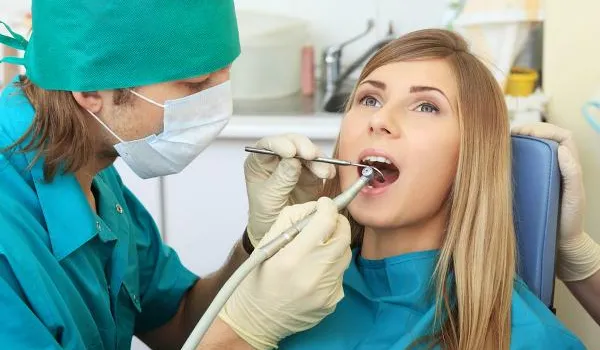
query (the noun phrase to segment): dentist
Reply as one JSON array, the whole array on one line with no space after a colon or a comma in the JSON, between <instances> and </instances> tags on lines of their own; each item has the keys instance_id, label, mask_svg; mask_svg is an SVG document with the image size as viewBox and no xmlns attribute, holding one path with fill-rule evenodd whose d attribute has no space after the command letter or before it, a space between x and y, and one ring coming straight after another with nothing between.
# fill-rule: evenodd
<instances>
[{"instance_id":1,"label":"dentist","mask_svg":"<svg viewBox=\"0 0 600 350\"><path fill-rule=\"evenodd\" d=\"M154 0L128 1L32 0L33 29L29 42L5 25L10 35L0 35L0 42L25 52L23 57L3 57L0 62L25 66L27 74L8 84L0 98L0 320L0 344L6 349L129 349L134 334L152 348L179 349L225 281L263 239L268 240L316 208L316 214L298 238L247 277L229 301L198 348L203 349L266 349L276 347L279 339L311 327L331 313L342 296L341 277L350 260L350 227L329 198L316 199L324 179L335 175L332 165L313 163L302 165L293 155L309 159L318 156L318 150L307 138L293 135L263 139L259 144L277 152L284 158L248 156L245 167L250 212L248 226L222 269L205 278L199 278L183 266L174 251L162 242L154 221L136 197L125 187L112 164L119 155L141 179L179 173L203 151L225 127L233 109L228 68L240 52L233 0L158 1ZM197 211L199 217L210 214L208 205ZM220 232L196 232L209 237Z\"/></svg>"}]
</instances>

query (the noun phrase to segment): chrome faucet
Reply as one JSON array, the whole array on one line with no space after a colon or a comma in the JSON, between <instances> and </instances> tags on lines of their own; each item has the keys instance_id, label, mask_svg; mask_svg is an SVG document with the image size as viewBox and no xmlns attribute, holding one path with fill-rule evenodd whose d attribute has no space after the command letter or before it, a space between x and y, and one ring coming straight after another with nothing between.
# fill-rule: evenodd
<instances>
[{"instance_id":1,"label":"chrome faucet","mask_svg":"<svg viewBox=\"0 0 600 350\"><path fill-rule=\"evenodd\" d=\"M365 31L351 39L340 44L328 47L324 50L322 60L322 76L324 92L324 96L323 100L325 103L334 96L342 84L347 78L353 72L358 68L370 57L381 48L394 39L394 31L392 23L390 22L387 36L373 45L363 54L348 66L344 72L341 72L341 65L342 49L349 44L367 35L374 27L374 20L369 20Z\"/></svg>"},{"instance_id":2,"label":"chrome faucet","mask_svg":"<svg viewBox=\"0 0 600 350\"><path fill-rule=\"evenodd\" d=\"M327 47L323 52L322 63L322 76L326 93L335 90L337 83L341 74L341 63L342 49L349 44L367 35L374 27L374 22L371 18L367 23L367 27L364 32L340 44Z\"/></svg>"}]
</instances>

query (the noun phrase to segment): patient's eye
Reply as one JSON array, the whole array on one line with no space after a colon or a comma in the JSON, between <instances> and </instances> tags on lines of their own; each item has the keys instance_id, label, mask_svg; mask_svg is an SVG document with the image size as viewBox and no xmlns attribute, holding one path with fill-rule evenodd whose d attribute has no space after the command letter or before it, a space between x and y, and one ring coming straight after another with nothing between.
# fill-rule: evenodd
<instances>
[{"instance_id":1,"label":"patient's eye","mask_svg":"<svg viewBox=\"0 0 600 350\"><path fill-rule=\"evenodd\" d=\"M422 103L417 106L417 111L427 113L437 113L439 112L439 108L434 105L430 103L424 102L426 103Z\"/></svg>"},{"instance_id":2,"label":"patient's eye","mask_svg":"<svg viewBox=\"0 0 600 350\"><path fill-rule=\"evenodd\" d=\"M375 98L369 95L367 95L359 100L359 103L368 107L380 107L381 105L381 103Z\"/></svg>"}]
</instances>

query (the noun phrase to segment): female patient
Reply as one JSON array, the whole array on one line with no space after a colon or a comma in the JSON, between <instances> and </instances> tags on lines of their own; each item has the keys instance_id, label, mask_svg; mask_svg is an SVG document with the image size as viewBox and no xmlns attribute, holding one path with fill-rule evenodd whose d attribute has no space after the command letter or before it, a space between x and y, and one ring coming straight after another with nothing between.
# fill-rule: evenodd
<instances>
[{"instance_id":1,"label":"female patient","mask_svg":"<svg viewBox=\"0 0 600 350\"><path fill-rule=\"evenodd\" d=\"M314 328L287 338L280 345L282 349L404 349L408 347L438 347L446 349L578 349L584 347L526 287L516 276L516 248L512 209L509 120L501 89L487 68L469 52L465 41L456 34L442 30L424 30L407 34L383 48L368 62L348 103L336 149L336 157L374 165L385 173L385 181L364 189L348 208L348 214L356 240L353 260L344 277L345 298L338 304L336 311ZM339 177L326 186L329 195L335 195L352 184L360 176L356 169L340 168Z\"/></svg>"}]
</instances>

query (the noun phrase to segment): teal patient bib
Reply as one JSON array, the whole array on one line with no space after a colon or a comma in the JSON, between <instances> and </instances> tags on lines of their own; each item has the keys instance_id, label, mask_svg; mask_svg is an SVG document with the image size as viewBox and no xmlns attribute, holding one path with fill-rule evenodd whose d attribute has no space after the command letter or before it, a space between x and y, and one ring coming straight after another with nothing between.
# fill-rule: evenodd
<instances>
[{"instance_id":1,"label":"teal patient bib","mask_svg":"<svg viewBox=\"0 0 600 350\"><path fill-rule=\"evenodd\" d=\"M354 250L351 264L344 276L344 297L334 312L313 328L286 338L280 344L280 349L345 350L353 349L376 350L396 350L405 349L416 340L423 336L430 334L435 314L435 296L432 292L432 278L439 251L435 250L410 253L379 260L368 260L360 257L360 250ZM511 349L584 349L583 344L561 324L546 306L532 294L521 280L517 280L513 291L512 304L512 326Z\"/></svg>"}]
</instances>

